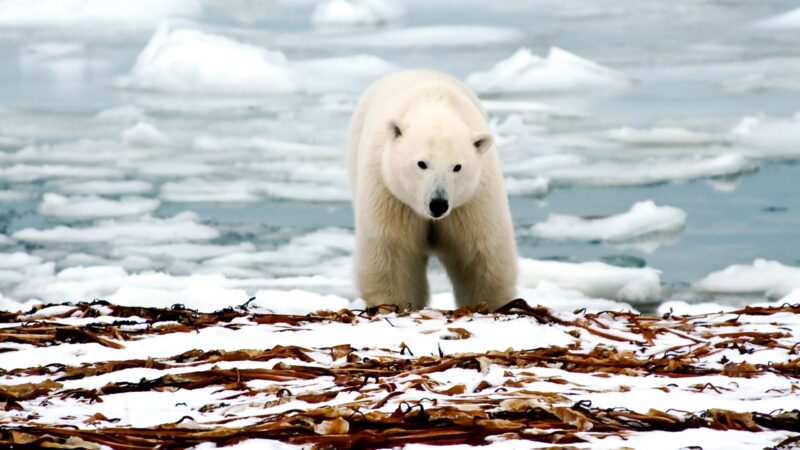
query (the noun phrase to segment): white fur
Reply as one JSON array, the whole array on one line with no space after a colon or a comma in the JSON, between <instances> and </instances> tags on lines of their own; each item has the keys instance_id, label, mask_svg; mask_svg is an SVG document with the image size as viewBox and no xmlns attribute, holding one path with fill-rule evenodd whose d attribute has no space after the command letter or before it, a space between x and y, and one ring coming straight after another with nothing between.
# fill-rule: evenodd
<instances>
[{"instance_id":1,"label":"white fur","mask_svg":"<svg viewBox=\"0 0 800 450\"><path fill-rule=\"evenodd\" d=\"M354 202L356 233L356 279L362 297L371 305L392 304L417 309L427 305L429 298L426 270L429 257L436 256L443 264L453 285L457 305L473 307L482 300L496 308L514 298L517 273L517 258L511 219L499 161L485 114L477 97L455 78L442 73L426 70L410 70L391 74L374 83L362 96L350 124L349 170ZM429 207L431 199L444 196L451 206L441 218L434 219ZM427 169L418 168L419 160L425 162ZM457 163L462 166L459 172L452 171ZM395 138L395 127L402 133Z\"/></svg>"}]
</instances>

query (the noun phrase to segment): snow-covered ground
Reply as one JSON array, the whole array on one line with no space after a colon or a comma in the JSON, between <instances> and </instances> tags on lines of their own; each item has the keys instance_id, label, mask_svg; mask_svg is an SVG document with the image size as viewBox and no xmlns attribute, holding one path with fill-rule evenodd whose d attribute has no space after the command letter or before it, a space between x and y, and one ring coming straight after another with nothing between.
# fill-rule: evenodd
<instances>
[{"instance_id":1,"label":"snow-covered ground","mask_svg":"<svg viewBox=\"0 0 800 450\"><path fill-rule=\"evenodd\" d=\"M393 447L404 443L431 444L491 444L492 448L536 448L565 442L585 448L675 448L680 445L707 448L760 448L790 441L797 423L797 361L793 336L800 331L800 309L776 306L694 316L644 316L628 312L558 313L520 303L501 314L425 311L409 314L384 312L356 315L348 310L307 316L273 316L257 301L209 316L179 308L156 310L102 304L48 307L6 318L0 330L3 374L0 390L8 408L0 420L0 439L20 444L39 437L79 448L91 441L113 449L126 444L168 444L189 448L201 442L232 443L260 448L294 448L291 444L327 444L336 448Z\"/></svg>"},{"instance_id":2,"label":"snow-covered ground","mask_svg":"<svg viewBox=\"0 0 800 450\"><path fill-rule=\"evenodd\" d=\"M800 55L797 50L798 8L793 0L737 1L618 2L610 0L424 2L420 0L221 1L217 0L120 1L68 0L59 2L0 0L0 253L0 310L14 311L45 303L104 298L119 305L165 307L178 303L204 312L239 305L254 296L263 311L300 315L323 308L361 308L351 273L354 238L345 160L347 122L361 91L375 78L397 69L424 66L451 72L477 91L489 114L502 159L520 253L519 296L568 316L574 310L688 314L731 310L764 301L800 303L800 199L796 190L800 171ZM783 434L685 430L686 446L703 442L706 449L731 438L755 449L776 444ZM434 263L430 271L434 308L454 307L444 272ZM629 441L593 440L591 446L652 446L659 432L628 435Z\"/></svg>"}]
</instances>

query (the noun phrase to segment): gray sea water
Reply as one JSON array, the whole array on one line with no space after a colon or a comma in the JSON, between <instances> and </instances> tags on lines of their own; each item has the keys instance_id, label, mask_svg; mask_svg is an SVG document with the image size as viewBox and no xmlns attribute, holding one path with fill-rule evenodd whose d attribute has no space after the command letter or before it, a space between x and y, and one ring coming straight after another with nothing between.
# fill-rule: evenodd
<instances>
[{"instance_id":1,"label":"gray sea water","mask_svg":"<svg viewBox=\"0 0 800 450\"><path fill-rule=\"evenodd\" d=\"M170 19L171 26L198 30L284 53L289 61L369 54L401 67L430 67L464 78L477 71L485 71L523 46L544 57L550 47L558 47L631 77L636 83L624 89L488 94L483 99L542 103L570 113L547 115L518 112L492 112L493 120L503 138L499 149L508 168L534 155L579 155L588 163L620 162L612 171L620 182L551 180L550 191L536 195L512 195L511 206L522 257L580 262L597 261L628 267L650 266L661 271L662 298L642 307L647 309L665 299L746 303L762 298L760 293L718 296L694 291L691 284L712 272L760 258L800 267L800 121L793 118L800 109L800 28L778 29L759 26L759 21L799 7L796 1L774 0L582 1L412 2L404 19L384 25L346 30L315 29L310 23L314 2L246 1L209 3L194 17ZM220 272L238 279L346 273L347 250L283 255L302 259L294 270L282 270L278 261L209 261L216 256L171 255L169 249L148 257L129 249L154 244L145 237L124 242L28 239L16 233L27 229L88 228L104 221L137 221L144 213L108 218L102 211L77 218L42 211L45 193L76 197L75 184L93 180L142 181L149 186L133 194L94 192L112 201L132 195L161 201L151 215L165 219L187 210L198 214L195 222L216 229L220 235L201 242L224 247L219 254L232 254L231 246L254 244L248 252L279 249L292 239L323 229L352 229L352 212L347 195L343 160L334 154L338 148L344 156L347 120L364 81L310 92L269 95L194 92L190 94L125 88L118 81L130 71L159 23L123 27L89 21L35 26L1 25L0 43L0 189L16 192L0 202L0 250L7 259L16 251L33 257L25 263L0 265L0 291L7 299L78 300L64 295L99 295L116 292L117 285L102 287L81 275L75 282L94 286L65 291L65 268L98 265L125 267L128 274L153 271L175 276ZM552 213L588 216L619 214L646 198L687 212L686 228L654 249L592 241L563 241L533 238L526 230ZM461 33L475 33L470 44L453 43L458 29L436 43L381 42L380 32L441 25L497 27L518 32L517 38L496 42L467 27ZM607 132L625 127L641 130L668 127L714 136L713 142L608 140ZM260 138L312 146L309 156L265 151L252 142L227 152L224 142L198 156L199 137L222 140ZM691 159L742 153L750 168L721 176L681 177L681 170L692 171ZM150 123L170 139L167 145L143 150L119 137L139 121ZM767 128L758 140L738 141L732 131L749 115L768 123L784 123L780 129ZM637 169L661 163L677 163L678 173L650 183L625 182ZM264 180L273 184L250 201L213 199L213 193ZM76 175L78 168L114 168L115 174ZM127 112L105 120L96 114L117 107L133 107ZM523 180L549 174L540 172L516 175ZM70 154L99 155L71 161ZM176 183L183 197L169 194ZM57 174L46 166L65 167ZM324 79L328 73L306 74ZM37 148L35 157L23 151Z\"/></svg>"}]
</instances>

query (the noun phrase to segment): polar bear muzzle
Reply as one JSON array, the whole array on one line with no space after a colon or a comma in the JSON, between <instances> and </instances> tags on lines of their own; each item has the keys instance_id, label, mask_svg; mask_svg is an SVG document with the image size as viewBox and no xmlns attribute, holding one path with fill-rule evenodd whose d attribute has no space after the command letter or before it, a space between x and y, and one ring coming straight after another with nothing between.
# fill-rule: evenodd
<instances>
[{"instance_id":1,"label":"polar bear muzzle","mask_svg":"<svg viewBox=\"0 0 800 450\"><path fill-rule=\"evenodd\" d=\"M443 216L449 209L449 203L447 198L441 193L437 191L436 196L430 201L429 205L429 209L433 218L439 218Z\"/></svg>"}]
</instances>

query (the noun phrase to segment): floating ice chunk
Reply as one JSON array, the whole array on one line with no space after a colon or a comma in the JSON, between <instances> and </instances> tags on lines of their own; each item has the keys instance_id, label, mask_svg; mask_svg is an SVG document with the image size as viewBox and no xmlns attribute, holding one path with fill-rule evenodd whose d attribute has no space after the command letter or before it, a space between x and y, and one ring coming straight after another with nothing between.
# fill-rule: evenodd
<instances>
[{"instance_id":1,"label":"floating ice chunk","mask_svg":"<svg viewBox=\"0 0 800 450\"><path fill-rule=\"evenodd\" d=\"M607 138L616 141L632 144L643 145L706 145L724 142L719 136L675 127L656 127L648 129L638 129L626 127L608 130L602 134Z\"/></svg>"},{"instance_id":2,"label":"floating ice chunk","mask_svg":"<svg viewBox=\"0 0 800 450\"><path fill-rule=\"evenodd\" d=\"M89 267L73 267L65 269L58 273L55 280L48 285L44 294L48 300L86 301L96 298L104 298L119 305L166 307L180 302L190 308L196 308L206 311L211 311L243 303L249 298L244 290L227 288L225 278L218 275L173 276L163 273L148 272L137 274L130 274L123 268L116 266L93 266Z\"/></svg>"},{"instance_id":3,"label":"floating ice chunk","mask_svg":"<svg viewBox=\"0 0 800 450\"><path fill-rule=\"evenodd\" d=\"M670 313L674 315L692 315L707 314L730 311L736 309L735 307L708 302L691 304L683 301L667 301L659 305L657 311L659 315L662 315Z\"/></svg>"},{"instance_id":4,"label":"floating ice chunk","mask_svg":"<svg viewBox=\"0 0 800 450\"><path fill-rule=\"evenodd\" d=\"M469 47L504 44L520 40L523 35L518 31L510 28L500 27L459 25L443 25L437 26L411 27L356 35L338 36L325 36L325 41L317 41L317 45L334 45L367 48L427 48L450 47ZM314 42L313 38L303 40L309 42Z\"/></svg>"},{"instance_id":5,"label":"floating ice chunk","mask_svg":"<svg viewBox=\"0 0 800 450\"><path fill-rule=\"evenodd\" d=\"M543 196L550 190L550 180L545 177L538 177L523 179L511 177L505 177L505 186L508 194L518 196Z\"/></svg>"},{"instance_id":6,"label":"floating ice chunk","mask_svg":"<svg viewBox=\"0 0 800 450\"><path fill-rule=\"evenodd\" d=\"M141 26L154 25L164 18L173 16L190 17L198 15L202 9L199 0L116 0L112 2L104 0L60 0L56 2L45 0L5 0L0 3L0 27L37 27L70 26L86 27L96 24L134 25Z\"/></svg>"},{"instance_id":7,"label":"floating ice chunk","mask_svg":"<svg viewBox=\"0 0 800 450\"><path fill-rule=\"evenodd\" d=\"M552 47L547 57L543 58L533 54L526 48L521 48L509 58L498 63L487 72L475 72L467 77L466 82L477 91L483 93L528 92L538 93L549 92L584 91L589 90L623 88L633 84L633 79L622 73L595 63L556 47Z\"/></svg>"},{"instance_id":8,"label":"floating ice chunk","mask_svg":"<svg viewBox=\"0 0 800 450\"><path fill-rule=\"evenodd\" d=\"M0 190L0 203L7 202L18 202L27 200L34 196L32 193L27 192L8 189L9 190Z\"/></svg>"},{"instance_id":9,"label":"floating ice chunk","mask_svg":"<svg viewBox=\"0 0 800 450\"><path fill-rule=\"evenodd\" d=\"M22 54L23 58L27 58L35 60L43 60L52 58L56 58L75 55L83 52L84 48L81 44L58 42L41 42L43 43L32 44L27 46L22 49Z\"/></svg>"},{"instance_id":10,"label":"floating ice chunk","mask_svg":"<svg viewBox=\"0 0 800 450\"><path fill-rule=\"evenodd\" d=\"M220 286L212 281L208 281L200 276L196 276L194 284L186 286L180 289L170 289L129 286L124 286L114 293L108 296L108 300L116 304L132 306L166 307L176 304L182 304L190 308L208 312L242 304L248 299L246 291L239 289L231 289Z\"/></svg>"},{"instance_id":11,"label":"floating ice chunk","mask_svg":"<svg viewBox=\"0 0 800 450\"><path fill-rule=\"evenodd\" d=\"M757 258L751 265L732 265L721 271L714 272L694 284L695 289L701 292L736 294L747 294L762 293L772 298L783 297L800 288L800 268L784 265L777 261L771 261Z\"/></svg>"},{"instance_id":12,"label":"floating ice chunk","mask_svg":"<svg viewBox=\"0 0 800 450\"><path fill-rule=\"evenodd\" d=\"M249 137L245 138L233 137L199 136L193 140L192 147L203 152L214 152L210 155L202 155L203 158L213 158L219 156L227 158L231 151L246 151L250 154L253 150L260 152L259 159L266 158L274 159L278 157L283 158L291 157L308 159L329 158L340 158L343 153L341 148L277 140L259 137Z\"/></svg>"},{"instance_id":13,"label":"floating ice chunk","mask_svg":"<svg viewBox=\"0 0 800 450\"><path fill-rule=\"evenodd\" d=\"M311 19L312 23L317 26L372 25L394 21L403 18L407 13L405 6L400 0L326 0L314 9Z\"/></svg>"},{"instance_id":14,"label":"floating ice chunk","mask_svg":"<svg viewBox=\"0 0 800 450\"><path fill-rule=\"evenodd\" d=\"M187 161L183 161L175 159L164 159L162 160L154 160L136 164L135 169L139 174L152 177L184 177L211 174L219 169L214 166L200 162Z\"/></svg>"},{"instance_id":15,"label":"floating ice chunk","mask_svg":"<svg viewBox=\"0 0 800 450\"><path fill-rule=\"evenodd\" d=\"M100 111L95 116L96 119L100 121L117 122L131 123L132 122L141 122L147 120L147 116L143 110L137 106L131 105L127 105L125 106L115 107Z\"/></svg>"},{"instance_id":16,"label":"floating ice chunk","mask_svg":"<svg viewBox=\"0 0 800 450\"><path fill-rule=\"evenodd\" d=\"M371 81L382 75L396 70L397 66L377 57L363 54L351 56L290 62L290 66L303 89L312 92L329 92L338 90L343 87L367 85ZM319 76L322 72L326 76Z\"/></svg>"},{"instance_id":17,"label":"floating ice chunk","mask_svg":"<svg viewBox=\"0 0 800 450\"><path fill-rule=\"evenodd\" d=\"M0 253L0 269L11 269L18 270L30 266L39 264L42 262L41 258L21 252L16 252L12 253Z\"/></svg>"},{"instance_id":18,"label":"floating ice chunk","mask_svg":"<svg viewBox=\"0 0 800 450\"><path fill-rule=\"evenodd\" d=\"M507 100L482 100L481 102L486 111L492 114L501 113L514 113L533 114L550 117L573 118L581 118L587 115L576 108L558 106L558 107L539 102L529 101Z\"/></svg>"},{"instance_id":19,"label":"floating ice chunk","mask_svg":"<svg viewBox=\"0 0 800 450\"><path fill-rule=\"evenodd\" d=\"M766 19L759 21L757 25L765 28L778 29L793 29L800 28L800 8L797 8L785 13Z\"/></svg>"},{"instance_id":20,"label":"floating ice chunk","mask_svg":"<svg viewBox=\"0 0 800 450\"><path fill-rule=\"evenodd\" d=\"M340 183L336 185L299 181L260 181L242 180L222 182L218 181L210 181L198 178L192 178L180 181L163 183L159 196L166 201L181 202L252 202L268 198L314 201L346 201L350 199L350 192L345 183Z\"/></svg>"},{"instance_id":21,"label":"floating ice chunk","mask_svg":"<svg viewBox=\"0 0 800 450\"><path fill-rule=\"evenodd\" d=\"M278 314L306 314L321 310L337 311L344 308L353 309L362 309L366 306L363 300L350 300L340 297L332 295L325 295L299 290L293 290L285 291L269 289L267 290L259 290L255 295L256 299L253 305L258 308L263 308Z\"/></svg>"},{"instance_id":22,"label":"floating ice chunk","mask_svg":"<svg viewBox=\"0 0 800 450\"><path fill-rule=\"evenodd\" d=\"M121 80L123 86L149 90L161 90L186 93L200 92L213 93L283 93L296 91L298 87L286 65L286 58L283 53L265 49L219 36L188 29L171 30L166 24L162 24L139 55L128 77Z\"/></svg>"},{"instance_id":23,"label":"floating ice chunk","mask_svg":"<svg viewBox=\"0 0 800 450\"><path fill-rule=\"evenodd\" d=\"M241 243L237 245L220 245L189 243L181 243L178 244L150 245L146 247L138 246L131 246L115 247L112 251L112 256L120 257L118 256L142 255L152 257L166 257L185 260L202 260L232 254L239 254L255 252L256 248L252 243Z\"/></svg>"},{"instance_id":24,"label":"floating ice chunk","mask_svg":"<svg viewBox=\"0 0 800 450\"><path fill-rule=\"evenodd\" d=\"M549 177L555 184L576 184L610 186L630 186L654 184L665 182L738 175L754 169L755 164L740 154L732 153L713 157L696 157L673 159L647 159L640 162L607 161L597 162L586 162L577 166L559 167L543 171L542 174Z\"/></svg>"},{"instance_id":25,"label":"floating ice chunk","mask_svg":"<svg viewBox=\"0 0 800 450\"><path fill-rule=\"evenodd\" d=\"M125 197L118 200L112 200L93 195L86 196L68 197L51 193L44 193L38 212L44 215L57 217L79 219L141 215L151 212L158 208L160 204L159 200L140 197Z\"/></svg>"},{"instance_id":26,"label":"floating ice chunk","mask_svg":"<svg viewBox=\"0 0 800 450\"><path fill-rule=\"evenodd\" d=\"M136 63L128 75L118 80L122 87L185 93L231 94L237 95L252 94L279 94L310 90L361 88L363 84L393 70L394 66L378 58L365 55L289 62L283 53L266 49L220 36L189 29L172 30L166 25L161 25L137 59ZM320 69L324 71L325 77L319 77Z\"/></svg>"},{"instance_id":27,"label":"floating ice chunk","mask_svg":"<svg viewBox=\"0 0 800 450\"><path fill-rule=\"evenodd\" d=\"M736 125L731 134L734 141L754 148L756 155L777 156L793 156L800 155L800 113L796 113L792 119L769 119L762 117L745 117Z\"/></svg>"},{"instance_id":28,"label":"floating ice chunk","mask_svg":"<svg viewBox=\"0 0 800 450\"><path fill-rule=\"evenodd\" d=\"M116 168L106 167L93 167L62 165L37 165L17 164L9 167L0 167L0 179L17 182L29 182L43 179L60 178L118 178L123 176L122 170Z\"/></svg>"},{"instance_id":29,"label":"floating ice chunk","mask_svg":"<svg viewBox=\"0 0 800 450\"><path fill-rule=\"evenodd\" d=\"M520 272L520 282L524 287L535 288L543 281L551 282L563 288L578 290L587 296L634 302L640 302L658 300L661 291L659 271L651 268L625 268L613 266L601 262L571 263L552 261L543 261L524 258L520 258L519 262Z\"/></svg>"},{"instance_id":30,"label":"floating ice chunk","mask_svg":"<svg viewBox=\"0 0 800 450\"><path fill-rule=\"evenodd\" d=\"M269 197L274 198L310 201L318 201L345 202L350 200L351 194L346 185L329 185L310 182L264 182L258 184L258 189Z\"/></svg>"},{"instance_id":31,"label":"floating ice chunk","mask_svg":"<svg viewBox=\"0 0 800 450\"><path fill-rule=\"evenodd\" d=\"M151 183L139 180L113 181L98 180L96 181L90 181L67 184L61 184L57 185L58 189L63 192L79 194L116 195L131 194L140 194L150 192L154 189Z\"/></svg>"},{"instance_id":32,"label":"floating ice chunk","mask_svg":"<svg viewBox=\"0 0 800 450\"><path fill-rule=\"evenodd\" d=\"M0 311L14 312L23 311L27 311L36 306L42 304L42 302L38 300L29 300L25 302L16 301L6 297L5 298L1 292L0 295Z\"/></svg>"},{"instance_id":33,"label":"floating ice chunk","mask_svg":"<svg viewBox=\"0 0 800 450\"><path fill-rule=\"evenodd\" d=\"M535 288L522 288L518 289L518 296L524 298L529 304L534 305L539 304L553 309L559 311L571 312L577 309L586 308L586 310L591 312L613 310L625 310L636 311L630 304L622 302L600 298L591 297L576 289L571 289L560 286L552 282L543 280L538 283Z\"/></svg>"},{"instance_id":34,"label":"floating ice chunk","mask_svg":"<svg viewBox=\"0 0 800 450\"><path fill-rule=\"evenodd\" d=\"M554 239L624 241L656 234L673 234L679 232L685 227L686 213L678 208L667 206L657 206L653 201L649 200L635 203L628 212L604 217L592 218L555 214L551 214L546 221L533 226L531 230L532 234L539 237Z\"/></svg>"},{"instance_id":35,"label":"floating ice chunk","mask_svg":"<svg viewBox=\"0 0 800 450\"><path fill-rule=\"evenodd\" d=\"M164 201L179 202L254 202L260 200L253 183L245 180L227 181L219 181L213 182L198 178L192 178L181 181L164 183L161 187L159 195Z\"/></svg>"},{"instance_id":36,"label":"floating ice chunk","mask_svg":"<svg viewBox=\"0 0 800 450\"><path fill-rule=\"evenodd\" d=\"M164 133L154 126L145 122L139 122L131 128L125 130L120 134L123 142L129 145L144 147L163 147L169 145L169 139Z\"/></svg>"},{"instance_id":37,"label":"floating ice chunk","mask_svg":"<svg viewBox=\"0 0 800 450\"><path fill-rule=\"evenodd\" d=\"M14 244L15 242L14 240L4 234L0 233L0 246L8 246Z\"/></svg>"},{"instance_id":38,"label":"floating ice chunk","mask_svg":"<svg viewBox=\"0 0 800 450\"><path fill-rule=\"evenodd\" d=\"M139 148L132 148L115 141L82 139L77 141L52 145L28 146L16 152L4 154L0 153L0 160L6 159L11 161L24 162L69 163L78 163L82 165L95 165L99 163L115 163L121 160L128 160L141 159L151 156L153 151Z\"/></svg>"},{"instance_id":39,"label":"floating ice chunk","mask_svg":"<svg viewBox=\"0 0 800 450\"><path fill-rule=\"evenodd\" d=\"M280 270L286 273L292 268L304 268L309 275L313 274L313 266L324 260L332 260L338 257L351 255L355 246L355 239L353 233L348 230L331 228L318 230L305 235L295 237L286 244L275 250L258 252L234 253L218 257L208 261L209 265L217 267L231 266L242 267L280 266ZM291 254L291 258L286 257Z\"/></svg>"},{"instance_id":40,"label":"floating ice chunk","mask_svg":"<svg viewBox=\"0 0 800 450\"><path fill-rule=\"evenodd\" d=\"M777 301L778 304L783 304L787 303L792 304L796 304L800 303L800 288L795 289L782 298Z\"/></svg>"},{"instance_id":41,"label":"floating ice chunk","mask_svg":"<svg viewBox=\"0 0 800 450\"><path fill-rule=\"evenodd\" d=\"M76 228L64 226L41 230L29 228L22 229L12 234L13 239L28 242L46 242L81 243L116 241L134 243L178 242L213 239L219 237L219 232L213 228L199 223L197 214L190 212L183 212L170 218L163 219L147 216L135 221L111 220L100 221L95 225L84 228Z\"/></svg>"}]
</instances>

